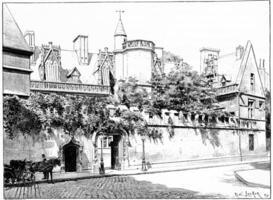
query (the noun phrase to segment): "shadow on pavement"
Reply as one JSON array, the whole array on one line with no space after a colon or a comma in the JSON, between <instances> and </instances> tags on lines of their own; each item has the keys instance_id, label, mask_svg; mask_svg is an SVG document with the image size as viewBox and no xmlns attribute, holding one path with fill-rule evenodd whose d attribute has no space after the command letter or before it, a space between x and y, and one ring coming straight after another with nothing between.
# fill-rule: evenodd
<instances>
[{"instance_id":1,"label":"shadow on pavement","mask_svg":"<svg viewBox=\"0 0 273 200\"><path fill-rule=\"evenodd\" d=\"M268 162L263 162L265 163L251 163L250 165L254 167L255 169L266 170L270 170L271 166L272 165Z\"/></svg>"}]
</instances>

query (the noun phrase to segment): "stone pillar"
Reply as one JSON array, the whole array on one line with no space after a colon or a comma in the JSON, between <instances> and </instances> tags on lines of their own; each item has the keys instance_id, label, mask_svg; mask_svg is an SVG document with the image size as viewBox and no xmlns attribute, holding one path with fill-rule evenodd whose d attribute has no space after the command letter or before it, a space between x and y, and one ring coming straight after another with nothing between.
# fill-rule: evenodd
<instances>
[{"instance_id":1,"label":"stone pillar","mask_svg":"<svg viewBox=\"0 0 273 200\"><path fill-rule=\"evenodd\" d=\"M122 170L128 168L128 162L125 161L128 160L127 147L128 149L127 141L128 141L127 137L129 136L123 136L121 140L122 146L122 151L121 164L121 168Z\"/></svg>"},{"instance_id":2,"label":"stone pillar","mask_svg":"<svg viewBox=\"0 0 273 200\"><path fill-rule=\"evenodd\" d=\"M98 148L96 143L94 146L94 156L93 163L92 172L96 174L99 174L99 169L98 154Z\"/></svg>"},{"instance_id":3,"label":"stone pillar","mask_svg":"<svg viewBox=\"0 0 273 200\"><path fill-rule=\"evenodd\" d=\"M78 149L78 156L77 161L78 159L77 164L77 172L81 172L82 170L82 156L83 148L81 145Z\"/></svg>"}]
</instances>

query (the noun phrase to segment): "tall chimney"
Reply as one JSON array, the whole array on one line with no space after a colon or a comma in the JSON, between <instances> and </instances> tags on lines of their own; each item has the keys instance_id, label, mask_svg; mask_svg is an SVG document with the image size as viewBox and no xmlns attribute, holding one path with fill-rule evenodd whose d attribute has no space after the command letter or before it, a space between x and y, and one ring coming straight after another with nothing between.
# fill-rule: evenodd
<instances>
[{"instance_id":1,"label":"tall chimney","mask_svg":"<svg viewBox=\"0 0 273 200\"><path fill-rule=\"evenodd\" d=\"M53 42L51 40L50 42L48 42L50 50L52 48Z\"/></svg>"},{"instance_id":2,"label":"tall chimney","mask_svg":"<svg viewBox=\"0 0 273 200\"><path fill-rule=\"evenodd\" d=\"M34 49L35 47L35 35L34 31L26 31L24 35L24 37L27 43L31 49Z\"/></svg>"},{"instance_id":3,"label":"tall chimney","mask_svg":"<svg viewBox=\"0 0 273 200\"><path fill-rule=\"evenodd\" d=\"M238 60L242 58L244 51L244 47L240 45L237 47L236 48L236 59Z\"/></svg>"},{"instance_id":4,"label":"tall chimney","mask_svg":"<svg viewBox=\"0 0 273 200\"><path fill-rule=\"evenodd\" d=\"M73 41L73 50L76 51L78 57L81 64L88 64L88 36L84 35L78 35Z\"/></svg>"}]
</instances>

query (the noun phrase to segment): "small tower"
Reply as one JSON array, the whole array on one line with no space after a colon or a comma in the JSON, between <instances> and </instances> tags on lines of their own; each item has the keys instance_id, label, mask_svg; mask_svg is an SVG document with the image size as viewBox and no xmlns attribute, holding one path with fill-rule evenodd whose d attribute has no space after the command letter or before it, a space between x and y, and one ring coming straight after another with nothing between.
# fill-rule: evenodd
<instances>
[{"instance_id":1,"label":"small tower","mask_svg":"<svg viewBox=\"0 0 273 200\"><path fill-rule=\"evenodd\" d=\"M200 73L205 73L205 75L216 75L218 72L218 62L219 54L220 50L216 49L208 48L204 48L200 49Z\"/></svg>"},{"instance_id":2,"label":"small tower","mask_svg":"<svg viewBox=\"0 0 273 200\"><path fill-rule=\"evenodd\" d=\"M122 50L123 49L122 44L127 40L127 36L125 32L125 31L121 18L121 13L125 12L121 10L118 10L120 11L116 11L119 12L119 18L117 26L115 31L114 38L114 51Z\"/></svg>"},{"instance_id":3,"label":"small tower","mask_svg":"<svg viewBox=\"0 0 273 200\"><path fill-rule=\"evenodd\" d=\"M200 49L200 73L203 73L207 79L207 80L211 86L215 86L216 83L217 85L218 69L218 64L219 54L220 50L216 49L208 48L204 48Z\"/></svg>"}]
</instances>

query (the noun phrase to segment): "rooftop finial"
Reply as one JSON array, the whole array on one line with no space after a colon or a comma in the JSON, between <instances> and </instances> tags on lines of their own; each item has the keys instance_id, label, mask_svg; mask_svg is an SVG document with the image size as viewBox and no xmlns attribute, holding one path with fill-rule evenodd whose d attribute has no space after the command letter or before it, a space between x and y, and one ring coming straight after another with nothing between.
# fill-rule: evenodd
<instances>
[{"instance_id":1,"label":"rooftop finial","mask_svg":"<svg viewBox=\"0 0 273 200\"><path fill-rule=\"evenodd\" d=\"M115 12L119 13L119 18L115 33L115 36L126 36L125 30L121 19L121 13L123 13L126 11L122 10L118 10Z\"/></svg>"},{"instance_id":2,"label":"rooftop finial","mask_svg":"<svg viewBox=\"0 0 273 200\"><path fill-rule=\"evenodd\" d=\"M119 14L119 18L121 21L121 13L124 13L126 11L122 10L117 10L116 12L120 13Z\"/></svg>"}]
</instances>

